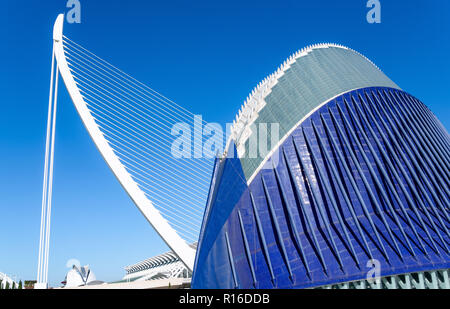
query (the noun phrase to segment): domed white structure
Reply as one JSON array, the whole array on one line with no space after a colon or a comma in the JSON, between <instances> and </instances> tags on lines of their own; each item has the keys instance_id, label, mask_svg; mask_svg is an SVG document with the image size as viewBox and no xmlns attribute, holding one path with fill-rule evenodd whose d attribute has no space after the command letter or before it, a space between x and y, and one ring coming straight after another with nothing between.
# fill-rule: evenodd
<instances>
[{"instance_id":1,"label":"domed white structure","mask_svg":"<svg viewBox=\"0 0 450 309\"><path fill-rule=\"evenodd\" d=\"M79 266L73 265L72 269L68 272L65 279L66 283L65 287L77 287L86 285L90 285L95 284L100 282L96 280L96 279L95 275L90 268L89 265L83 266Z\"/></svg>"}]
</instances>

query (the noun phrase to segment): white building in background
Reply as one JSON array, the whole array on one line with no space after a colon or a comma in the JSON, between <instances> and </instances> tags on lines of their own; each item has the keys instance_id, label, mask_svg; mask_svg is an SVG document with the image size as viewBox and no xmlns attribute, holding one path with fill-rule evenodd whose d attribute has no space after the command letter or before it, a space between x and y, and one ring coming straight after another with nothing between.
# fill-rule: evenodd
<instances>
[{"instance_id":1,"label":"white building in background","mask_svg":"<svg viewBox=\"0 0 450 309\"><path fill-rule=\"evenodd\" d=\"M81 266L73 265L72 269L67 273L65 281L65 287L70 288L83 286L88 285L96 285L104 283L97 280L95 275L90 268L89 265Z\"/></svg>"},{"instance_id":2,"label":"white building in background","mask_svg":"<svg viewBox=\"0 0 450 309\"><path fill-rule=\"evenodd\" d=\"M5 287L8 282L11 289L14 283L15 288L18 288L18 283L5 274L0 272L1 288L4 289Z\"/></svg>"},{"instance_id":3,"label":"white building in background","mask_svg":"<svg viewBox=\"0 0 450 309\"><path fill-rule=\"evenodd\" d=\"M107 283L101 281L97 281L95 276L88 266L80 266L74 265L71 270L67 273L63 288L74 289L143 289L166 288L186 288L190 287L192 273L180 259L172 252L165 253L125 267L126 274L121 280L113 282ZM189 245L192 249L196 249L197 243Z\"/></svg>"},{"instance_id":4,"label":"white building in background","mask_svg":"<svg viewBox=\"0 0 450 309\"><path fill-rule=\"evenodd\" d=\"M192 273L178 257L172 252L168 252L125 267L127 274L123 277L123 281L131 282L132 281L149 281L176 278L182 278L185 283L189 283L192 276ZM197 243L189 245L195 250Z\"/></svg>"}]
</instances>

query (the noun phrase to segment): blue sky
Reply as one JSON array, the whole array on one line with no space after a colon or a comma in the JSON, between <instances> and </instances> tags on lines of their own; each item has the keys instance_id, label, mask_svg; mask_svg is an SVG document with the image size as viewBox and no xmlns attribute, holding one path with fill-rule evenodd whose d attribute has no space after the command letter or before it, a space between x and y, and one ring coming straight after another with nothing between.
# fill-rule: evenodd
<instances>
[{"instance_id":1,"label":"blue sky","mask_svg":"<svg viewBox=\"0 0 450 309\"><path fill-rule=\"evenodd\" d=\"M450 95L448 89L450 82L450 1L391 1L381 0L382 8L381 24L367 24L366 19L366 0L333 1L329 0L301 1L155 1L81 0L81 24L65 24L65 34L123 70L208 121L223 123L230 122L248 94L257 83L273 71L291 54L306 45L323 42L334 42L348 46L362 53L377 64L400 87L419 98L450 128ZM0 154L0 220L2 228L0 235L0 271L24 279L36 278L47 106L51 56L51 32L57 13L66 12L65 0L44 1L36 0L25 1L5 0L0 14L1 62L0 86L1 100L0 138L2 150ZM124 266L166 251L166 247L128 197L107 167L84 128L62 84L58 110L49 278L53 286L62 281L67 270L66 262L74 257L84 264L90 264L99 279L107 281L118 280L124 275Z\"/></svg>"}]
</instances>

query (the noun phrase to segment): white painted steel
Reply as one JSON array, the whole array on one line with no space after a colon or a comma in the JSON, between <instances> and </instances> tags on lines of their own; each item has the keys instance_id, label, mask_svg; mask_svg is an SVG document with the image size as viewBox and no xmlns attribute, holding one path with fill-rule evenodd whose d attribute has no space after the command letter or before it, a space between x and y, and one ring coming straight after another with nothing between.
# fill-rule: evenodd
<instances>
[{"instance_id":1,"label":"white painted steel","mask_svg":"<svg viewBox=\"0 0 450 309\"><path fill-rule=\"evenodd\" d=\"M53 37L54 41L55 55L60 72L70 96L82 120L92 139L105 160L118 180L140 211L170 248L176 254L189 270L193 269L195 254L195 250L185 242L162 216L132 178L113 151L97 125L88 108L80 92L68 66L64 51L63 38L63 27L64 15L60 14L57 18L54 27Z\"/></svg>"},{"instance_id":2,"label":"white painted steel","mask_svg":"<svg viewBox=\"0 0 450 309\"><path fill-rule=\"evenodd\" d=\"M51 217L52 197L53 177L54 155L54 151L56 128L57 102L58 86L59 76L57 66L55 72L55 77L53 105L53 109L52 130L51 135L50 158L49 168L48 183L47 210L46 216L47 216L46 223L47 221L46 229L46 233L44 259L44 274L43 282L48 283L48 265L49 257L50 235Z\"/></svg>"},{"instance_id":3,"label":"white painted steel","mask_svg":"<svg viewBox=\"0 0 450 309\"><path fill-rule=\"evenodd\" d=\"M52 53L52 60L49 99L46 140L45 160L44 169L43 190L41 216L40 238L39 245L38 270L36 288L42 288L44 289L48 287L48 271L49 251L51 216L52 188L53 173L54 151L56 120L57 99L58 87L58 69L55 63L54 47Z\"/></svg>"},{"instance_id":4,"label":"white painted steel","mask_svg":"<svg viewBox=\"0 0 450 309\"><path fill-rule=\"evenodd\" d=\"M37 278L37 284L43 283L42 275L43 271L44 257L43 255L45 250L44 250L46 226L46 217L47 205L48 171L50 139L52 113L53 97L53 83L55 67L55 60L54 51L52 48L52 57L51 72L49 98L48 110L47 125L45 159L44 169L42 198L41 215L40 235L39 246L38 265Z\"/></svg>"}]
</instances>

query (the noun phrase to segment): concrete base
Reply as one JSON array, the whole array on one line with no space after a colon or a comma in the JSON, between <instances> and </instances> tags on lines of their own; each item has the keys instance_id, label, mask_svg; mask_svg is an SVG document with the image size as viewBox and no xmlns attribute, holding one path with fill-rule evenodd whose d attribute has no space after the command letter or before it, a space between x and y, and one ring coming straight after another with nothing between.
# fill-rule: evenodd
<instances>
[{"instance_id":1,"label":"concrete base","mask_svg":"<svg viewBox=\"0 0 450 309\"><path fill-rule=\"evenodd\" d=\"M34 285L34 289L48 289L48 283L35 283Z\"/></svg>"}]
</instances>

